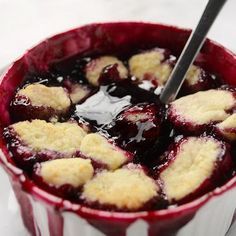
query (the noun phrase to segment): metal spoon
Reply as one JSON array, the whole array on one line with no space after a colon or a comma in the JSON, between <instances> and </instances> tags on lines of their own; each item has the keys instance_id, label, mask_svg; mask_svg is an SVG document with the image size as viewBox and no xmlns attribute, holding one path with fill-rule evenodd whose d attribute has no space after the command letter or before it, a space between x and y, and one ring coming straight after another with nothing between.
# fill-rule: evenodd
<instances>
[{"instance_id":1,"label":"metal spoon","mask_svg":"<svg viewBox=\"0 0 236 236\"><path fill-rule=\"evenodd\" d=\"M191 34L179 58L177 63L174 68L168 80L162 93L161 94L160 99L163 103L167 104L173 101L176 97L184 81L186 73L188 69L194 60L205 40L207 34L215 20L220 11L227 0L209 0L207 5L205 9L195 30Z\"/></svg>"}]
</instances>

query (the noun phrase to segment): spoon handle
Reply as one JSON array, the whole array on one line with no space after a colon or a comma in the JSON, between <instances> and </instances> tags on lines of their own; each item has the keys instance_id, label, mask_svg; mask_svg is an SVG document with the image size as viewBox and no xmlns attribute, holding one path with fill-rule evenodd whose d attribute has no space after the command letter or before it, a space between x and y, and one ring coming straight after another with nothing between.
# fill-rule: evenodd
<instances>
[{"instance_id":1,"label":"spoon handle","mask_svg":"<svg viewBox=\"0 0 236 236\"><path fill-rule=\"evenodd\" d=\"M228 0L209 0L207 5L205 9L195 30L191 34L171 74L160 97L160 99L163 103L167 104L175 99L184 81L186 73L188 69L194 60L200 49L205 40L205 38L213 23L224 4Z\"/></svg>"}]
</instances>

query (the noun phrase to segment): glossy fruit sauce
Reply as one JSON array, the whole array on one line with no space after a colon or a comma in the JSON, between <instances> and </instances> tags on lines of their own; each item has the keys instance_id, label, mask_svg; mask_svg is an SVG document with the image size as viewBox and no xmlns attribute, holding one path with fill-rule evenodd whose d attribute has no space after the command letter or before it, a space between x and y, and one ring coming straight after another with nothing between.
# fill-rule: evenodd
<instances>
[{"instance_id":1,"label":"glossy fruit sauce","mask_svg":"<svg viewBox=\"0 0 236 236\"><path fill-rule=\"evenodd\" d=\"M80 125L87 128L91 132L96 132L100 133L113 143L122 149L127 151L134 156L133 163L141 165L152 178L156 179L156 169L165 164L165 153L173 143L188 135L178 130L175 130L167 118L167 106L163 105L159 100L159 96L164 86L158 86L155 80L148 78L142 81L138 81L134 76L129 76L125 79L120 79L117 69L117 65L111 65L105 68L100 75L99 80L99 86L92 86L87 80L85 74L85 68L87 63L101 55L96 55L74 56L49 65L49 69L47 73L33 73L27 72L22 83L16 91L30 84L39 83L48 86L60 86L64 88L69 92L73 90L73 84L80 84L89 89L88 95L83 99L72 106L67 114L59 118L59 122L76 121ZM221 87L225 84L220 77L202 69L200 81L196 86L189 86L185 83L180 92L179 97L194 93L201 90L216 89ZM143 50L138 50L127 53L112 55L118 57L128 68L128 60L133 54L143 52ZM233 170L223 176L219 182L214 184L212 189L225 183L234 174ZM135 122L126 121L128 115L137 114L144 114L144 118ZM167 207L165 196L158 204L152 205L151 210L162 209ZM206 135L213 136L219 138L215 132L211 129L206 129L197 136ZM176 56L172 56L170 50L166 50L167 54L166 57L172 58L168 62L173 68ZM26 120L15 112L10 114L13 121ZM107 210L113 210L115 209L97 204L92 207ZM24 168L24 164L20 164L21 168L25 169L30 177L32 174L32 168ZM53 194L60 196L59 189L53 188ZM4 133L8 143L12 144L12 140L9 140L7 132ZM81 202L79 199L67 197L73 201ZM10 111L14 104L11 102ZM232 147L231 152L235 152ZM232 146L229 142L227 145ZM27 106L27 102L23 105ZM204 190L200 192L204 194ZM44 189L48 190L46 186ZM193 199L186 199L188 201ZM193 198L200 196L198 195Z\"/></svg>"}]
</instances>

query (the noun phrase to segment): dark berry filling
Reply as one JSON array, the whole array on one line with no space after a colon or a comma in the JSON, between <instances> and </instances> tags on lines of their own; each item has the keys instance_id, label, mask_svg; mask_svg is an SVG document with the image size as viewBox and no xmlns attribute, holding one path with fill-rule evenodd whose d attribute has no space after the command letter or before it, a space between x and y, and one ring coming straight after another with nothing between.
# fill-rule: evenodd
<instances>
[{"instance_id":1,"label":"dark berry filling","mask_svg":"<svg viewBox=\"0 0 236 236\"><path fill-rule=\"evenodd\" d=\"M182 105L173 103L167 107L159 102L159 96L176 61L176 57L172 55L170 50L155 48L147 51L137 51L118 59L113 55L97 55L83 57L77 56L51 64L48 72L28 73L21 86L17 90L10 106L11 118L13 122L22 121L34 122L38 119L57 124L66 122L75 124L81 127L82 132L81 145L77 145L72 136L71 143L75 143L73 151L67 146L66 139L55 146L59 149L53 149L55 142L61 139L60 135L42 150L32 146L15 130L13 125L5 128L4 135L15 162L20 167L42 188L60 197L84 204L94 208L112 211L127 211L154 210L166 208L172 204L181 204L192 200L204 194L225 183L234 173L230 153L235 153L235 149L232 144L236 141L236 126L232 125L234 117L230 120L229 116L235 113L236 102L232 101L232 106L227 110L222 108L223 116L219 112L220 119L211 121L209 118L204 124L204 117L199 124L189 118L188 114L182 112ZM215 169L203 181L198 183L191 193L176 195L181 197L176 199L172 192L167 192L166 181L171 184L171 178L168 173L161 175L165 170L172 166L175 172L177 167L171 165L180 159L180 164L184 155L180 155L182 144L196 138L200 142L207 142L218 147L219 156L214 156L209 163L214 163ZM130 203L125 201L125 195L122 195L123 200L118 199L117 205L111 198L98 199L86 198L93 191L94 185L89 186L91 180L96 182L96 176L103 177L104 184L109 186L110 176L119 176L124 169L130 170L130 174L124 171L127 176L131 176L135 183L141 183L137 176L143 175L150 192L150 197L146 198L138 190L134 200L138 202L130 207ZM63 158L77 158L90 161L95 173L90 179L82 180L83 184L76 186L66 182L60 185L47 182L41 175L41 169L44 163ZM235 89L226 85L220 78L205 70L196 63L187 75L186 80L179 95L180 99L189 95L195 94L200 91L207 91L212 89L230 92L235 98ZM46 104L39 106L33 104L29 97L20 95L21 90L32 84L41 84L50 90L51 87L59 87L65 90L70 103L66 109L57 104L58 110ZM122 185L117 178L113 180L118 182L110 191L120 187L129 188L133 182ZM33 137L38 140L45 135L40 133ZM61 150L60 146L67 147L70 151ZM101 138L88 139L94 135ZM129 165L135 165L133 172ZM196 149L192 155L198 155ZM63 168L59 175L63 177ZM137 174L138 165L141 172ZM210 106L214 106L213 102Z\"/></svg>"}]
</instances>

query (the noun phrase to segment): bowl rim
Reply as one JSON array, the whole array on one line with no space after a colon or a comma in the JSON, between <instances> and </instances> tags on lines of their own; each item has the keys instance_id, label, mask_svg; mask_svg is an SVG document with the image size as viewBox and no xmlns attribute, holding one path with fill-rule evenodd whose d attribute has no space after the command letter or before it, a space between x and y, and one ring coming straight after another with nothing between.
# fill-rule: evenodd
<instances>
[{"instance_id":1,"label":"bowl rim","mask_svg":"<svg viewBox=\"0 0 236 236\"><path fill-rule=\"evenodd\" d=\"M11 159L11 155L7 150L6 145L1 136L0 137L0 163L10 177L15 179L21 185L21 191L24 191L32 196L36 199L58 210L68 212L73 212L86 218L107 219L133 221L139 219L145 219L158 220L174 218L175 216L189 212L194 212L204 206L211 200L220 196L229 191L236 186L236 176L233 177L222 186L217 188L210 192L192 201L179 206L171 206L167 209L152 211L128 212L112 212L90 208L77 203L73 203L68 200L65 200L50 193L42 189L26 176L22 170L15 165ZM10 64L4 71L2 75L0 75L0 86L4 79L14 68L18 63L24 59L24 56L40 44L50 39L59 38L68 33L85 27L105 25L128 24L140 25L138 24L166 27L191 33L191 29L182 28L167 24L147 22L137 21L120 21L118 22L111 22L93 23L87 24L56 34L41 41L29 49L21 56ZM228 54L236 59L236 54L213 40L207 39L208 42L224 50ZM24 188L25 183L30 184L30 188Z\"/></svg>"}]
</instances>

